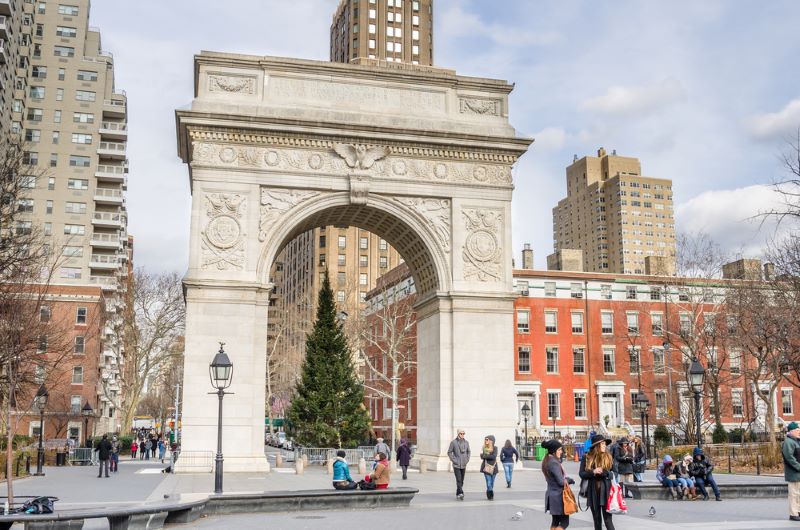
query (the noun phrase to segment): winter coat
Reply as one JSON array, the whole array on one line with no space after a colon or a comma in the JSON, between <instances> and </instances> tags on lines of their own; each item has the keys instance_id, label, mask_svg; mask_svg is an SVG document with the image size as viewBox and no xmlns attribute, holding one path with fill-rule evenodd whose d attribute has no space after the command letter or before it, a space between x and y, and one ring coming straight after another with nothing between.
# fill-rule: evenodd
<instances>
[{"instance_id":1,"label":"winter coat","mask_svg":"<svg viewBox=\"0 0 800 530\"><path fill-rule=\"evenodd\" d=\"M401 444L397 449L396 454L397 460L400 466L409 466L411 458L411 450L407 444Z\"/></svg>"},{"instance_id":2,"label":"winter coat","mask_svg":"<svg viewBox=\"0 0 800 530\"><path fill-rule=\"evenodd\" d=\"M344 481L352 481L349 471L349 467L345 459L340 457L337 457L333 465L333 482Z\"/></svg>"},{"instance_id":3,"label":"winter coat","mask_svg":"<svg viewBox=\"0 0 800 530\"><path fill-rule=\"evenodd\" d=\"M465 439L460 440L457 438L450 442L447 454L451 461L454 468L465 469L470 459L471 454L470 449L469 442Z\"/></svg>"},{"instance_id":4,"label":"winter coat","mask_svg":"<svg viewBox=\"0 0 800 530\"><path fill-rule=\"evenodd\" d=\"M106 439L102 439L97 445L95 449L98 453L99 460L109 460L112 449L112 444Z\"/></svg>"},{"instance_id":5,"label":"winter coat","mask_svg":"<svg viewBox=\"0 0 800 530\"><path fill-rule=\"evenodd\" d=\"M390 449L388 445L384 442L382 442L375 445L375 456L379 453L383 453L387 458L391 457Z\"/></svg>"},{"instance_id":6,"label":"winter coat","mask_svg":"<svg viewBox=\"0 0 800 530\"><path fill-rule=\"evenodd\" d=\"M614 454L614 460L617 465L617 472L622 475L627 474L633 474L633 452L629 449L626 451L621 444L617 448Z\"/></svg>"},{"instance_id":7,"label":"winter coat","mask_svg":"<svg viewBox=\"0 0 800 530\"><path fill-rule=\"evenodd\" d=\"M672 460L665 457L661 464L658 465L657 469L656 478L658 482L662 482L667 476L676 473L675 466Z\"/></svg>"},{"instance_id":8,"label":"winter coat","mask_svg":"<svg viewBox=\"0 0 800 530\"><path fill-rule=\"evenodd\" d=\"M519 460L519 454L517 450L512 447L508 448L504 447L501 451L500 459L502 463L512 463Z\"/></svg>"},{"instance_id":9,"label":"winter coat","mask_svg":"<svg viewBox=\"0 0 800 530\"><path fill-rule=\"evenodd\" d=\"M587 495L587 505L593 509L593 511L598 511L606 505L611 484L611 474L610 470L604 470L600 475L595 475L593 469L586 469L586 455L580 460L579 474L580 478L588 480Z\"/></svg>"},{"instance_id":10,"label":"winter coat","mask_svg":"<svg viewBox=\"0 0 800 530\"><path fill-rule=\"evenodd\" d=\"M616 454L619 448L618 444L615 440L611 445L607 447L607 451L612 457L612 471L619 474L618 467L618 463L616 459Z\"/></svg>"},{"instance_id":11,"label":"winter coat","mask_svg":"<svg viewBox=\"0 0 800 530\"><path fill-rule=\"evenodd\" d=\"M547 455L545 459L543 470L547 485L545 497L545 512L549 511L553 515L564 515L563 492L566 482L564 471L558 459L553 455Z\"/></svg>"},{"instance_id":12,"label":"winter coat","mask_svg":"<svg viewBox=\"0 0 800 530\"><path fill-rule=\"evenodd\" d=\"M682 478L687 479L691 478L689 471L691 464L686 465L685 461L681 461L674 465L674 472L677 478Z\"/></svg>"},{"instance_id":13,"label":"winter coat","mask_svg":"<svg viewBox=\"0 0 800 530\"><path fill-rule=\"evenodd\" d=\"M645 462L646 458L645 452L643 446L639 444L635 446L634 453L634 463L641 463Z\"/></svg>"},{"instance_id":14,"label":"winter coat","mask_svg":"<svg viewBox=\"0 0 800 530\"><path fill-rule=\"evenodd\" d=\"M692 477L705 479L707 475L712 473L714 466L706 457L701 448L695 448L693 451L693 460L689 467L689 473Z\"/></svg>"},{"instance_id":15,"label":"winter coat","mask_svg":"<svg viewBox=\"0 0 800 530\"><path fill-rule=\"evenodd\" d=\"M384 484L388 486L390 478L390 473L389 464L387 460L379 461L370 477L371 481L375 482L376 485L384 485Z\"/></svg>"},{"instance_id":16,"label":"winter coat","mask_svg":"<svg viewBox=\"0 0 800 530\"><path fill-rule=\"evenodd\" d=\"M119 455L121 449L121 445L119 441L115 440L111 442L112 449L111 450L112 454L117 455Z\"/></svg>"},{"instance_id":17,"label":"winter coat","mask_svg":"<svg viewBox=\"0 0 800 530\"><path fill-rule=\"evenodd\" d=\"M481 473L485 473L484 469L487 464L490 465L494 464L494 469L492 475L496 475L498 472L498 467L500 467L497 462L498 458L498 451L496 446L494 446L492 452L488 455L481 451L480 457L482 461L480 468Z\"/></svg>"},{"instance_id":18,"label":"winter coat","mask_svg":"<svg viewBox=\"0 0 800 530\"><path fill-rule=\"evenodd\" d=\"M797 457L800 450L800 440L787 435L782 447L782 453L784 465L784 474L786 482L800 482L800 462Z\"/></svg>"}]
</instances>

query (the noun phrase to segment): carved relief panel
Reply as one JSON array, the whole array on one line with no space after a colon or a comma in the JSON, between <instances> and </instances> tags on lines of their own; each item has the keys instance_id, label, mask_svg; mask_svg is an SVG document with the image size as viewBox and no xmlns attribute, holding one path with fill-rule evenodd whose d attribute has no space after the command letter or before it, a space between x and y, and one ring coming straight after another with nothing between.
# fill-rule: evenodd
<instances>
[{"instance_id":1,"label":"carved relief panel","mask_svg":"<svg viewBox=\"0 0 800 530\"><path fill-rule=\"evenodd\" d=\"M259 231L259 241L263 242L267 240L269 234L280 217L284 214L300 204L320 194L320 192L300 190L284 190L261 188Z\"/></svg>"},{"instance_id":2,"label":"carved relief panel","mask_svg":"<svg viewBox=\"0 0 800 530\"><path fill-rule=\"evenodd\" d=\"M205 194L206 217L207 221L205 227L201 234L202 261L201 268L205 270L213 268L221 271L230 270L243 270L245 263L246 233L243 222L245 218L247 203L247 197L241 194L215 193Z\"/></svg>"},{"instance_id":3,"label":"carved relief panel","mask_svg":"<svg viewBox=\"0 0 800 530\"><path fill-rule=\"evenodd\" d=\"M504 221L504 210L484 208L465 208L462 212L466 230L465 242L462 249L463 269L464 279L485 282L503 280L503 266L502 261L503 251L502 244Z\"/></svg>"}]
</instances>

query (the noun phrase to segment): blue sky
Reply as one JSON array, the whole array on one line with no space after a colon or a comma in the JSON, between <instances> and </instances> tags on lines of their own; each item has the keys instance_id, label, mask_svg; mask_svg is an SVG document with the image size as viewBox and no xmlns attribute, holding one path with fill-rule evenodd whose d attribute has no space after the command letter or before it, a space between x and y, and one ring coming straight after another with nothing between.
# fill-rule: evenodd
<instances>
[{"instance_id":1,"label":"blue sky","mask_svg":"<svg viewBox=\"0 0 800 530\"><path fill-rule=\"evenodd\" d=\"M599 146L641 159L643 175L673 179L678 231L706 231L732 254L756 255L763 241L772 236L775 227L746 220L775 202L774 195L766 185L783 175L779 156L786 136L800 128L800 85L797 68L800 51L800 2L772 0L768 2L720 1L540 1L434 0L434 63L462 74L505 79L517 84L511 97L510 120L520 134L537 140L515 169L514 256L526 241L533 244L536 266L544 268L546 255L552 252L552 206L565 195L564 169L574 156L594 154ZM129 183L130 232L136 237L135 263L149 268L184 271L188 254L189 203L188 172L176 156L174 109L188 105L192 97L192 55L207 50L327 60L329 23L338 0L241 0L217 1L94 0L90 24L101 27L104 48L115 55L117 88L127 90L129 101L131 173Z\"/></svg>"}]
</instances>

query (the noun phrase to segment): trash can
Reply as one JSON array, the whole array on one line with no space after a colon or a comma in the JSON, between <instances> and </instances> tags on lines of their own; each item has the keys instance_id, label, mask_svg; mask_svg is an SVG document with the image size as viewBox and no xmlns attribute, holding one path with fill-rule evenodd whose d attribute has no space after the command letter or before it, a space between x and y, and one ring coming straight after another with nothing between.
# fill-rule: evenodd
<instances>
[{"instance_id":1,"label":"trash can","mask_svg":"<svg viewBox=\"0 0 800 530\"><path fill-rule=\"evenodd\" d=\"M57 452L56 455L56 466L64 466L66 465L67 457L67 453L63 452Z\"/></svg>"},{"instance_id":2,"label":"trash can","mask_svg":"<svg viewBox=\"0 0 800 530\"><path fill-rule=\"evenodd\" d=\"M536 451L535 455L535 459L538 461L542 461L547 454L548 453L547 449L541 446L541 444L536 444L535 451Z\"/></svg>"},{"instance_id":3,"label":"trash can","mask_svg":"<svg viewBox=\"0 0 800 530\"><path fill-rule=\"evenodd\" d=\"M576 446L576 450L578 455L578 458L579 460L583 458L585 450L583 444L581 444Z\"/></svg>"}]
</instances>

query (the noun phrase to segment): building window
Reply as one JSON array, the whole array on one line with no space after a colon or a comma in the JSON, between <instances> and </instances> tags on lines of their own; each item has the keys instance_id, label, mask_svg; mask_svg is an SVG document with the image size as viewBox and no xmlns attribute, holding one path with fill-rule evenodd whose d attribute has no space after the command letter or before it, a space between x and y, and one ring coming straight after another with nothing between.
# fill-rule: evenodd
<instances>
[{"instance_id":1,"label":"building window","mask_svg":"<svg viewBox=\"0 0 800 530\"><path fill-rule=\"evenodd\" d=\"M379 249L382 250L386 250L388 249L388 245L386 241L384 239L380 239L379 244Z\"/></svg>"},{"instance_id":2,"label":"building window","mask_svg":"<svg viewBox=\"0 0 800 530\"><path fill-rule=\"evenodd\" d=\"M360 237L359 244L359 249L364 250L368 249L368 237Z\"/></svg>"},{"instance_id":3,"label":"building window","mask_svg":"<svg viewBox=\"0 0 800 530\"><path fill-rule=\"evenodd\" d=\"M689 295L688 290L684 288L680 288L679 291L679 301L686 302L690 301L689 300Z\"/></svg>"},{"instance_id":4,"label":"building window","mask_svg":"<svg viewBox=\"0 0 800 530\"><path fill-rule=\"evenodd\" d=\"M660 313L651 313L651 330L653 336L663 336L663 315Z\"/></svg>"},{"instance_id":5,"label":"building window","mask_svg":"<svg viewBox=\"0 0 800 530\"><path fill-rule=\"evenodd\" d=\"M69 165L75 167L90 167L90 157L84 156L70 155L70 159Z\"/></svg>"},{"instance_id":6,"label":"building window","mask_svg":"<svg viewBox=\"0 0 800 530\"><path fill-rule=\"evenodd\" d=\"M337 275L337 283L343 286L346 282L346 273L344 272L338 272Z\"/></svg>"},{"instance_id":7,"label":"building window","mask_svg":"<svg viewBox=\"0 0 800 530\"><path fill-rule=\"evenodd\" d=\"M94 113L87 113L73 112L73 122L78 123L94 123ZM322 235L321 238L325 238Z\"/></svg>"},{"instance_id":8,"label":"building window","mask_svg":"<svg viewBox=\"0 0 800 530\"><path fill-rule=\"evenodd\" d=\"M65 37L69 38L76 37L77 33L77 29L73 27L57 26L56 35L61 37Z\"/></svg>"},{"instance_id":9,"label":"building window","mask_svg":"<svg viewBox=\"0 0 800 530\"><path fill-rule=\"evenodd\" d=\"M326 253L325 255L324 253L319 255L319 264L322 268L323 267L326 265Z\"/></svg>"},{"instance_id":10,"label":"building window","mask_svg":"<svg viewBox=\"0 0 800 530\"><path fill-rule=\"evenodd\" d=\"M544 314L545 329L545 333L557 333L557 311L545 311Z\"/></svg>"},{"instance_id":11,"label":"building window","mask_svg":"<svg viewBox=\"0 0 800 530\"><path fill-rule=\"evenodd\" d=\"M92 102L96 101L96 92L92 91L87 91L77 90L75 99L79 101L83 101Z\"/></svg>"},{"instance_id":12,"label":"building window","mask_svg":"<svg viewBox=\"0 0 800 530\"><path fill-rule=\"evenodd\" d=\"M632 312L626 313L627 323L627 333L630 335L639 335L639 330L638 313Z\"/></svg>"},{"instance_id":13,"label":"building window","mask_svg":"<svg viewBox=\"0 0 800 530\"><path fill-rule=\"evenodd\" d=\"M545 348L546 352L546 372L549 374L558 374L558 346L549 346Z\"/></svg>"},{"instance_id":14,"label":"building window","mask_svg":"<svg viewBox=\"0 0 800 530\"><path fill-rule=\"evenodd\" d=\"M368 285L368 275L365 273L360 273L359 276L359 284L360 286L364 286Z\"/></svg>"},{"instance_id":15,"label":"building window","mask_svg":"<svg viewBox=\"0 0 800 530\"><path fill-rule=\"evenodd\" d=\"M33 166L37 166L39 158L38 156L38 152L33 152L25 151L23 154L23 164Z\"/></svg>"},{"instance_id":16,"label":"building window","mask_svg":"<svg viewBox=\"0 0 800 530\"><path fill-rule=\"evenodd\" d=\"M78 190L88 190L88 179L68 179L68 188Z\"/></svg>"},{"instance_id":17,"label":"building window","mask_svg":"<svg viewBox=\"0 0 800 530\"><path fill-rule=\"evenodd\" d=\"M74 353L78 354L82 354L85 353L85 337L83 336L76 336L75 338L74 349Z\"/></svg>"},{"instance_id":18,"label":"building window","mask_svg":"<svg viewBox=\"0 0 800 530\"><path fill-rule=\"evenodd\" d=\"M742 390L732 390L731 394L732 410L732 415L735 417L743 417L743 411Z\"/></svg>"},{"instance_id":19,"label":"building window","mask_svg":"<svg viewBox=\"0 0 800 530\"><path fill-rule=\"evenodd\" d=\"M651 350L653 355L654 371L655 374L664 374L666 370L665 355L664 348L660 347L653 347Z\"/></svg>"},{"instance_id":20,"label":"building window","mask_svg":"<svg viewBox=\"0 0 800 530\"><path fill-rule=\"evenodd\" d=\"M60 57L74 57L74 53L75 49L73 47L59 46L54 46L54 55Z\"/></svg>"},{"instance_id":21,"label":"building window","mask_svg":"<svg viewBox=\"0 0 800 530\"><path fill-rule=\"evenodd\" d=\"M319 247L322 248L326 248L326 236L324 235L320 235L319 238Z\"/></svg>"},{"instance_id":22,"label":"building window","mask_svg":"<svg viewBox=\"0 0 800 530\"><path fill-rule=\"evenodd\" d=\"M548 391L548 418L552 420L553 419L560 419L560 393L556 392Z\"/></svg>"},{"instance_id":23,"label":"building window","mask_svg":"<svg viewBox=\"0 0 800 530\"><path fill-rule=\"evenodd\" d=\"M77 16L79 11L77 6L59 4L58 9L58 14L69 16Z\"/></svg>"},{"instance_id":24,"label":"building window","mask_svg":"<svg viewBox=\"0 0 800 530\"><path fill-rule=\"evenodd\" d=\"M76 415L80 414L81 410L81 405L82 399L80 395L72 395L70 402L70 415Z\"/></svg>"},{"instance_id":25,"label":"building window","mask_svg":"<svg viewBox=\"0 0 800 530\"><path fill-rule=\"evenodd\" d=\"M556 283L554 282L545 282L544 285L545 296L548 297L556 297Z\"/></svg>"},{"instance_id":26,"label":"building window","mask_svg":"<svg viewBox=\"0 0 800 530\"><path fill-rule=\"evenodd\" d=\"M570 294L571 298L576 298L581 299L583 296L582 284L576 282L570 284Z\"/></svg>"},{"instance_id":27,"label":"building window","mask_svg":"<svg viewBox=\"0 0 800 530\"><path fill-rule=\"evenodd\" d=\"M41 306L40 309L40 322L41 322L45 323L50 321L51 317L51 308L48 306Z\"/></svg>"},{"instance_id":28,"label":"building window","mask_svg":"<svg viewBox=\"0 0 800 530\"><path fill-rule=\"evenodd\" d=\"M17 199L17 212L22 213L32 213L34 209L34 203L33 199Z\"/></svg>"},{"instance_id":29,"label":"building window","mask_svg":"<svg viewBox=\"0 0 800 530\"><path fill-rule=\"evenodd\" d=\"M39 364L35 366L34 377L35 383L40 384L44 383L45 379L46 372L44 366Z\"/></svg>"},{"instance_id":30,"label":"building window","mask_svg":"<svg viewBox=\"0 0 800 530\"><path fill-rule=\"evenodd\" d=\"M379 259L379 264L380 268L387 268L388 266L388 257L384 256L380 256Z\"/></svg>"},{"instance_id":31,"label":"building window","mask_svg":"<svg viewBox=\"0 0 800 530\"><path fill-rule=\"evenodd\" d=\"M64 235L85 235L85 229L84 225L66 224L64 226Z\"/></svg>"},{"instance_id":32,"label":"building window","mask_svg":"<svg viewBox=\"0 0 800 530\"><path fill-rule=\"evenodd\" d=\"M86 324L87 316L87 308L83 307L78 307L76 311L76 324Z\"/></svg>"},{"instance_id":33,"label":"building window","mask_svg":"<svg viewBox=\"0 0 800 530\"><path fill-rule=\"evenodd\" d=\"M636 286L626 286L626 299L631 300L636 300L637 296L637 290Z\"/></svg>"},{"instance_id":34,"label":"building window","mask_svg":"<svg viewBox=\"0 0 800 530\"><path fill-rule=\"evenodd\" d=\"M59 81L63 81L65 80L65 76L66 70L63 68L59 68L58 71L58 79Z\"/></svg>"},{"instance_id":35,"label":"building window","mask_svg":"<svg viewBox=\"0 0 800 530\"><path fill-rule=\"evenodd\" d=\"M572 312L571 316L572 334L582 334L584 330L583 313L581 312Z\"/></svg>"},{"instance_id":36,"label":"building window","mask_svg":"<svg viewBox=\"0 0 800 530\"><path fill-rule=\"evenodd\" d=\"M601 299L610 300L612 299L612 292L611 285L601 285Z\"/></svg>"},{"instance_id":37,"label":"building window","mask_svg":"<svg viewBox=\"0 0 800 530\"><path fill-rule=\"evenodd\" d=\"M337 291L337 302L343 303L345 300L345 292L343 291Z\"/></svg>"},{"instance_id":38,"label":"building window","mask_svg":"<svg viewBox=\"0 0 800 530\"><path fill-rule=\"evenodd\" d=\"M518 346L518 373L530 373L531 369L530 346Z\"/></svg>"},{"instance_id":39,"label":"building window","mask_svg":"<svg viewBox=\"0 0 800 530\"><path fill-rule=\"evenodd\" d=\"M781 389L781 395L782 413L785 415L793 415L793 410L792 389Z\"/></svg>"},{"instance_id":40,"label":"building window","mask_svg":"<svg viewBox=\"0 0 800 530\"><path fill-rule=\"evenodd\" d=\"M72 143L83 144L92 144L92 134L72 133Z\"/></svg>"},{"instance_id":41,"label":"building window","mask_svg":"<svg viewBox=\"0 0 800 530\"><path fill-rule=\"evenodd\" d=\"M342 235L338 236L338 248L342 249L346 248L346 236L340 236Z\"/></svg>"},{"instance_id":42,"label":"building window","mask_svg":"<svg viewBox=\"0 0 800 530\"><path fill-rule=\"evenodd\" d=\"M576 419L586 419L586 394L582 392L574 392L574 410Z\"/></svg>"},{"instance_id":43,"label":"building window","mask_svg":"<svg viewBox=\"0 0 800 530\"><path fill-rule=\"evenodd\" d=\"M585 348L581 347L573 347L573 373L577 374L581 374L585 373Z\"/></svg>"},{"instance_id":44,"label":"building window","mask_svg":"<svg viewBox=\"0 0 800 530\"><path fill-rule=\"evenodd\" d=\"M359 258L359 266L362 267L368 267L368 256L366 255L361 255Z\"/></svg>"},{"instance_id":45,"label":"building window","mask_svg":"<svg viewBox=\"0 0 800 530\"><path fill-rule=\"evenodd\" d=\"M601 333L605 335L613 334L613 313L608 311L602 311L601 314Z\"/></svg>"},{"instance_id":46,"label":"building window","mask_svg":"<svg viewBox=\"0 0 800 530\"><path fill-rule=\"evenodd\" d=\"M655 394L656 418L661 420L667 416L667 404L666 393L663 391L656 391Z\"/></svg>"},{"instance_id":47,"label":"building window","mask_svg":"<svg viewBox=\"0 0 800 530\"><path fill-rule=\"evenodd\" d=\"M29 90L29 96L33 99L43 99L45 96L45 87L37 86L31 86Z\"/></svg>"},{"instance_id":48,"label":"building window","mask_svg":"<svg viewBox=\"0 0 800 530\"><path fill-rule=\"evenodd\" d=\"M18 235L30 235L33 229L32 225L32 221L17 221L15 228L15 233Z\"/></svg>"},{"instance_id":49,"label":"building window","mask_svg":"<svg viewBox=\"0 0 800 530\"><path fill-rule=\"evenodd\" d=\"M83 70L79 70L77 74L77 79L83 81L97 81L98 77L97 72Z\"/></svg>"},{"instance_id":50,"label":"building window","mask_svg":"<svg viewBox=\"0 0 800 530\"><path fill-rule=\"evenodd\" d=\"M655 301L660 301L661 299L661 289L657 287L651 287L650 294L650 300Z\"/></svg>"},{"instance_id":51,"label":"building window","mask_svg":"<svg viewBox=\"0 0 800 530\"><path fill-rule=\"evenodd\" d=\"M68 258L83 257L83 246L64 246L62 251L62 255Z\"/></svg>"},{"instance_id":52,"label":"building window","mask_svg":"<svg viewBox=\"0 0 800 530\"><path fill-rule=\"evenodd\" d=\"M77 385L83 384L83 368L80 366L73 367L72 380L72 384Z\"/></svg>"},{"instance_id":53,"label":"building window","mask_svg":"<svg viewBox=\"0 0 800 530\"><path fill-rule=\"evenodd\" d=\"M81 269L73 267L61 267L60 270L60 277L67 279L81 279Z\"/></svg>"},{"instance_id":54,"label":"building window","mask_svg":"<svg viewBox=\"0 0 800 530\"><path fill-rule=\"evenodd\" d=\"M731 349L729 352L729 361L730 373L733 375L740 375L741 371L741 351L737 349Z\"/></svg>"},{"instance_id":55,"label":"building window","mask_svg":"<svg viewBox=\"0 0 800 530\"><path fill-rule=\"evenodd\" d=\"M688 336L691 332L691 316L687 313L681 313L679 316L680 332L683 337Z\"/></svg>"},{"instance_id":56,"label":"building window","mask_svg":"<svg viewBox=\"0 0 800 530\"><path fill-rule=\"evenodd\" d=\"M525 310L517 310L517 329L518 333L530 333L530 315L529 311Z\"/></svg>"},{"instance_id":57,"label":"building window","mask_svg":"<svg viewBox=\"0 0 800 530\"><path fill-rule=\"evenodd\" d=\"M344 254L338 254L337 263L340 266L344 266L346 263L346 255Z\"/></svg>"},{"instance_id":58,"label":"building window","mask_svg":"<svg viewBox=\"0 0 800 530\"><path fill-rule=\"evenodd\" d=\"M641 349L638 347L629 346L628 348L630 369L630 374L639 374L640 372L641 353Z\"/></svg>"},{"instance_id":59,"label":"building window","mask_svg":"<svg viewBox=\"0 0 800 530\"><path fill-rule=\"evenodd\" d=\"M603 368L604 374L615 374L615 352L613 348L603 348Z\"/></svg>"}]
</instances>

